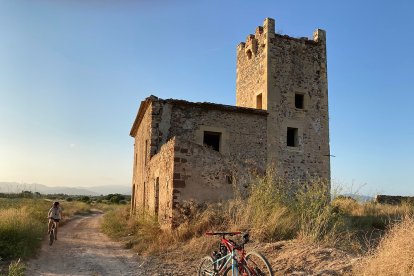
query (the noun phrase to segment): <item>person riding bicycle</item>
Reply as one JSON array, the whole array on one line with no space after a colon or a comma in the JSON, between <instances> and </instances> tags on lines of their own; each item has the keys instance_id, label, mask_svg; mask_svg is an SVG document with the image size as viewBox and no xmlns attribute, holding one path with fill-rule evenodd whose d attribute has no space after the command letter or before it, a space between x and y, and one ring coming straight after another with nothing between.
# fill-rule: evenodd
<instances>
[{"instance_id":1,"label":"person riding bicycle","mask_svg":"<svg viewBox=\"0 0 414 276\"><path fill-rule=\"evenodd\" d=\"M48 223L48 234L50 233L53 223L54 221L55 223L55 237L57 237L58 227L59 222L61 219L63 215L62 210L58 201L54 202L48 213L49 222Z\"/></svg>"}]
</instances>

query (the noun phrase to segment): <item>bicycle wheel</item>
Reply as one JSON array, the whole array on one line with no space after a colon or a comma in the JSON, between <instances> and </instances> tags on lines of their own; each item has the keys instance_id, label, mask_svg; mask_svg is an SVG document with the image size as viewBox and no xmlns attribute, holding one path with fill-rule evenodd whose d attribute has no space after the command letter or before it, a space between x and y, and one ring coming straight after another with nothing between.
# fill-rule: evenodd
<instances>
[{"instance_id":1,"label":"bicycle wheel","mask_svg":"<svg viewBox=\"0 0 414 276\"><path fill-rule=\"evenodd\" d=\"M273 272L269 263L267 259L261 254L257 252L253 251L248 253L247 253L245 258L247 267L250 272L252 276L273 276Z\"/></svg>"},{"instance_id":2,"label":"bicycle wheel","mask_svg":"<svg viewBox=\"0 0 414 276\"><path fill-rule=\"evenodd\" d=\"M51 246L53 244L55 237L55 230L53 229L52 228L49 234L49 245Z\"/></svg>"},{"instance_id":3,"label":"bicycle wheel","mask_svg":"<svg viewBox=\"0 0 414 276\"><path fill-rule=\"evenodd\" d=\"M199 266L197 275L200 276L211 276L216 275L215 271L214 270L214 264L213 259L209 256L207 256L203 258Z\"/></svg>"},{"instance_id":4,"label":"bicycle wheel","mask_svg":"<svg viewBox=\"0 0 414 276\"><path fill-rule=\"evenodd\" d=\"M252 274L251 273L246 265L243 265L241 269L239 269L239 271L238 275L241 276L250 276L254 275ZM232 267L230 266L229 265L225 271L224 270L223 276L232 276Z\"/></svg>"}]
</instances>

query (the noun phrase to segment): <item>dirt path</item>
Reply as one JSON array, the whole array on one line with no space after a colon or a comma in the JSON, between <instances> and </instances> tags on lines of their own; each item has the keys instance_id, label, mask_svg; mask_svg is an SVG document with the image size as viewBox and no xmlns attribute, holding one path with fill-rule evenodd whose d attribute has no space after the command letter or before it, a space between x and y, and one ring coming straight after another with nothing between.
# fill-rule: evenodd
<instances>
[{"instance_id":1,"label":"dirt path","mask_svg":"<svg viewBox=\"0 0 414 276\"><path fill-rule=\"evenodd\" d=\"M136 275L145 276L187 276L196 274L196 270L202 256L195 254L190 254L180 247L154 256L139 256L131 250L123 249L122 244L112 241L106 236L100 232L100 222L103 214L94 214L74 219L59 230L58 240L51 247L45 239L37 258L27 262L26 276L87 276L118 276ZM259 250L268 258L273 268L275 275L342 275L350 271L357 258L339 250L303 244L297 241L284 241L275 243L261 244L248 244L247 250Z\"/></svg>"},{"instance_id":2,"label":"dirt path","mask_svg":"<svg viewBox=\"0 0 414 276\"><path fill-rule=\"evenodd\" d=\"M27 264L26 276L42 275L47 276L82 276L86 275L90 276L113 275L144 275L140 266L141 263L139 257L130 250L123 249L121 244L116 242L111 241L108 237L101 233L99 227L102 214L96 213L91 215L74 219L59 229L58 240L49 247L47 239L43 242L42 247L36 259L30 260Z\"/></svg>"}]
</instances>

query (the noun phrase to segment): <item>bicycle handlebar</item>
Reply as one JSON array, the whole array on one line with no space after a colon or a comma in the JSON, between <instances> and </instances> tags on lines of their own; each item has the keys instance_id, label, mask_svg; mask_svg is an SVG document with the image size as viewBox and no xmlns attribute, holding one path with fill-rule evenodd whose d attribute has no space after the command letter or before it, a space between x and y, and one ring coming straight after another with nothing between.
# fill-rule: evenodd
<instances>
[{"instance_id":1,"label":"bicycle handlebar","mask_svg":"<svg viewBox=\"0 0 414 276\"><path fill-rule=\"evenodd\" d=\"M244 247L244 245L250 241L250 237L249 233L244 233L243 236L243 241L240 245L238 244L234 241L230 239L226 239L231 243L232 243L234 247L239 249ZM204 234L209 235L221 235L223 239L225 239L225 235L233 236L242 234L242 232L238 231L236 232L207 232Z\"/></svg>"},{"instance_id":2,"label":"bicycle handlebar","mask_svg":"<svg viewBox=\"0 0 414 276\"><path fill-rule=\"evenodd\" d=\"M221 235L223 236L228 235L230 236L239 235L243 233L239 231L237 232L207 232L204 234L209 235Z\"/></svg>"}]
</instances>

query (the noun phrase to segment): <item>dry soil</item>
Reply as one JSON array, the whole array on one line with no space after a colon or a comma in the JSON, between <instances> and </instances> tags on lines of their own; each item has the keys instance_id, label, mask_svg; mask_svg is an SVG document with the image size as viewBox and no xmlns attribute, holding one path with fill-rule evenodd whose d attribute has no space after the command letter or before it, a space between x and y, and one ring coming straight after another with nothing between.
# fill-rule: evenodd
<instances>
[{"instance_id":1,"label":"dry soil","mask_svg":"<svg viewBox=\"0 0 414 276\"><path fill-rule=\"evenodd\" d=\"M113 275L144 275L140 266L140 257L130 250L124 249L120 243L112 241L100 231L100 222L103 214L96 213L82 217L77 217L59 229L58 236L58 240L54 242L50 247L46 238L36 259L30 260L27 264L26 276L42 275L49 276L86 275L90 276Z\"/></svg>"},{"instance_id":2,"label":"dry soil","mask_svg":"<svg viewBox=\"0 0 414 276\"><path fill-rule=\"evenodd\" d=\"M59 230L58 240L50 247L46 238L37 257L27 262L27 270L26 275L31 276L41 275L54 276L103 275L114 276L118 275L167 276L196 275L196 269L201 257L196 254L191 254L178 247L163 254L151 256L140 256L131 250L125 249L123 244L112 241L100 231L100 225L102 218L102 213L96 213L83 217L78 217L68 223ZM261 251L269 260L276 275L342 275L347 274L351 271L353 264L359 259L339 250L315 246L295 241L287 241L274 243L262 244L252 242L247 246L247 250Z\"/></svg>"}]
</instances>

